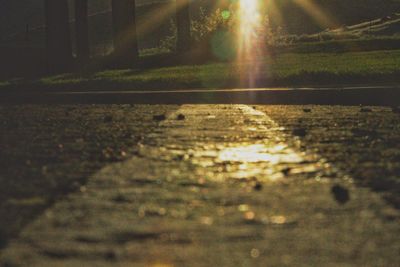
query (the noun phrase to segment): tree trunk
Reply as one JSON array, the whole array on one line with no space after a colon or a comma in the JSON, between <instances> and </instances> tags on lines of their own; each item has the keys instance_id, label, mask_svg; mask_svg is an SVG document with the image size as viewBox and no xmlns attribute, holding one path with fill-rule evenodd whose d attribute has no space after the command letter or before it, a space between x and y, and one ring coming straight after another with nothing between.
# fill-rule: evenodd
<instances>
[{"instance_id":1,"label":"tree trunk","mask_svg":"<svg viewBox=\"0 0 400 267\"><path fill-rule=\"evenodd\" d=\"M190 10L189 1L191 0L176 0L177 12L176 18L177 24L177 49L178 53L183 53L189 51L190 49L191 38L190 37L190 15L189 8Z\"/></svg>"},{"instance_id":2,"label":"tree trunk","mask_svg":"<svg viewBox=\"0 0 400 267\"><path fill-rule=\"evenodd\" d=\"M114 52L117 57L120 64L126 65L130 65L134 64L137 59L139 54L138 50L138 46L136 29L135 0L112 0L113 34L114 32Z\"/></svg>"},{"instance_id":3,"label":"tree trunk","mask_svg":"<svg viewBox=\"0 0 400 267\"><path fill-rule=\"evenodd\" d=\"M59 72L66 71L72 66L72 52L70 31L69 22L69 13L67 0L45 0L45 12L46 34L46 39L47 67L50 72Z\"/></svg>"},{"instance_id":4,"label":"tree trunk","mask_svg":"<svg viewBox=\"0 0 400 267\"><path fill-rule=\"evenodd\" d=\"M78 63L84 64L88 63L90 53L89 46L89 41L88 18L88 0L75 0L75 13L76 47L76 51Z\"/></svg>"}]
</instances>

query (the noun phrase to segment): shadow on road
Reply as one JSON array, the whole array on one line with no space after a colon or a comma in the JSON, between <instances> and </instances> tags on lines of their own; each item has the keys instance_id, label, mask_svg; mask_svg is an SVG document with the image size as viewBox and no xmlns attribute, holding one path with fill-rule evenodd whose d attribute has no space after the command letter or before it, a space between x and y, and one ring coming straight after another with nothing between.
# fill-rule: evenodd
<instances>
[{"instance_id":1,"label":"shadow on road","mask_svg":"<svg viewBox=\"0 0 400 267\"><path fill-rule=\"evenodd\" d=\"M159 121L153 117L162 114L166 114L175 110L179 106L169 106L93 105L82 105L58 106L38 105L16 106L0 106L0 185L0 248L4 248L10 239L18 235L25 225L41 214L56 201L73 191L83 190L88 177L105 165L113 162L125 160L136 151L139 142L158 125Z\"/></svg>"}]
</instances>

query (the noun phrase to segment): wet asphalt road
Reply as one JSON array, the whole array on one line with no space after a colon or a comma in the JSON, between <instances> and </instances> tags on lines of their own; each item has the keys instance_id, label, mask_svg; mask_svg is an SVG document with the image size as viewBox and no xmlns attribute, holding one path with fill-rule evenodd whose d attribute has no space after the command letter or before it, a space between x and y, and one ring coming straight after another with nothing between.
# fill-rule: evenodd
<instances>
[{"instance_id":1,"label":"wet asphalt road","mask_svg":"<svg viewBox=\"0 0 400 267\"><path fill-rule=\"evenodd\" d=\"M89 106L4 106L0 108L3 123L1 135L2 158L6 158L1 179L5 185L2 204L3 214L16 209L13 220L26 220L18 228L9 231L0 260L3 265L36 266L211 266L395 266L399 259L400 244L399 233L400 115L396 108L380 107L206 105L165 106L161 105ZM24 215L31 209L37 209L36 214ZM71 190L61 191L65 186L71 186ZM54 194L50 201L44 196Z\"/></svg>"}]
</instances>

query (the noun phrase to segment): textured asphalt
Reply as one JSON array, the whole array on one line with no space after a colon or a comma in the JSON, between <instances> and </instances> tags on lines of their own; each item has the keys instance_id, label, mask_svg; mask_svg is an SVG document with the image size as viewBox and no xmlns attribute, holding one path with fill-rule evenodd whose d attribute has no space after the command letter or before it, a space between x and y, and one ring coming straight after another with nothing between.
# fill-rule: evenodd
<instances>
[{"instance_id":1,"label":"textured asphalt","mask_svg":"<svg viewBox=\"0 0 400 267\"><path fill-rule=\"evenodd\" d=\"M117 162L104 165L88 177L86 181L30 221L3 249L0 262L5 266L395 266L400 260L400 219L397 203L400 163L400 116L396 108L381 107L295 106L252 106L242 105L137 106L124 107L125 120L130 116L129 109L136 110L135 116L144 115L141 120L131 121L132 125L146 124L147 133L133 144L135 148L132 153ZM13 199L14 205L24 205L24 200ZM47 107L47 113L64 107ZM110 131L118 121L114 118L109 125ZM120 108L114 106L109 112L114 115ZM34 110L38 106L28 106L26 112ZM89 107L86 116L94 116ZM7 110L15 107L4 106ZM104 117L103 122L111 119ZM55 130L52 135L60 134Z\"/></svg>"}]
</instances>

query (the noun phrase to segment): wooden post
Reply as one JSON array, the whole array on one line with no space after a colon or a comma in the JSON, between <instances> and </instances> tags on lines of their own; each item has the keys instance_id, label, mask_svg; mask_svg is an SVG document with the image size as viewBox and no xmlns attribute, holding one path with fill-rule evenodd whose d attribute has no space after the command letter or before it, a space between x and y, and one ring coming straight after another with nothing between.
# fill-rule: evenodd
<instances>
[{"instance_id":1,"label":"wooden post","mask_svg":"<svg viewBox=\"0 0 400 267\"><path fill-rule=\"evenodd\" d=\"M69 13L67 0L45 0L45 12L46 34L46 48L47 66L49 72L59 72L66 71L72 66L72 51L69 21Z\"/></svg>"},{"instance_id":2,"label":"wooden post","mask_svg":"<svg viewBox=\"0 0 400 267\"><path fill-rule=\"evenodd\" d=\"M87 64L90 56L89 40L88 19L88 0L75 0L75 19L76 41L76 51L78 63L83 64Z\"/></svg>"},{"instance_id":3,"label":"wooden post","mask_svg":"<svg viewBox=\"0 0 400 267\"><path fill-rule=\"evenodd\" d=\"M137 38L136 27L135 0L112 0L113 34L114 32L114 55L118 58L118 62L124 65L130 65L134 64L137 59L139 55Z\"/></svg>"}]
</instances>

